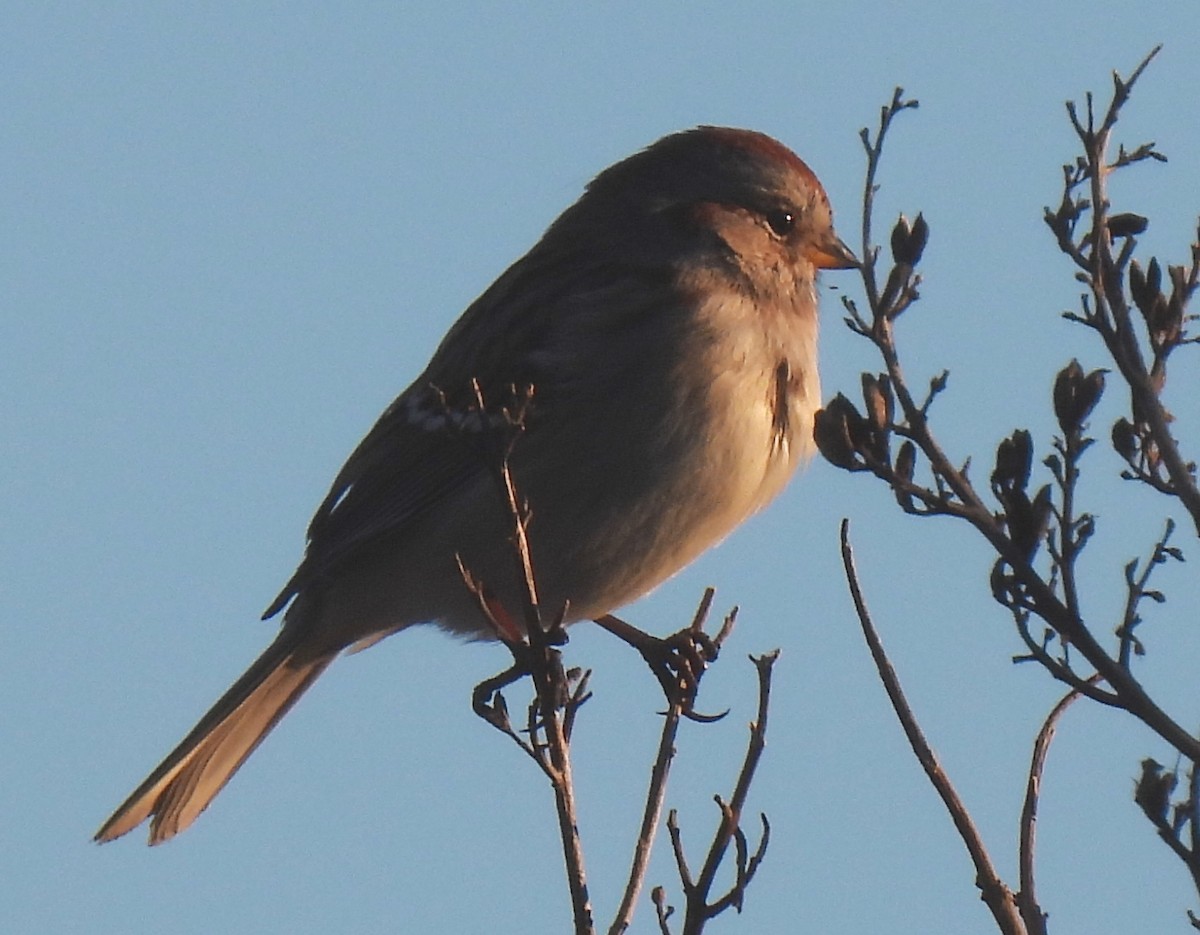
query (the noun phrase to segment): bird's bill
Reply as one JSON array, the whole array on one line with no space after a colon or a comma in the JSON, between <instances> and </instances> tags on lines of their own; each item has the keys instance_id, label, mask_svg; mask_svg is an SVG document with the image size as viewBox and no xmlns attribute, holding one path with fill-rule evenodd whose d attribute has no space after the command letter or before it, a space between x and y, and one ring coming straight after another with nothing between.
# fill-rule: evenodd
<instances>
[{"instance_id":1,"label":"bird's bill","mask_svg":"<svg viewBox=\"0 0 1200 935\"><path fill-rule=\"evenodd\" d=\"M836 236L827 241L809 246L805 252L805 257L819 269L847 269L858 268L861 264L849 247Z\"/></svg>"}]
</instances>

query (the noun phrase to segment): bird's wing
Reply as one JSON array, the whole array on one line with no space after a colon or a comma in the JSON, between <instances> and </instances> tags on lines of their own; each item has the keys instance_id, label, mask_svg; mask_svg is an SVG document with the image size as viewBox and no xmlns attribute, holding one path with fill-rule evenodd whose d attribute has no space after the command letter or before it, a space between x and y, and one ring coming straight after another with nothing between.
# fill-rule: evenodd
<instances>
[{"instance_id":1,"label":"bird's wing","mask_svg":"<svg viewBox=\"0 0 1200 935\"><path fill-rule=\"evenodd\" d=\"M542 261L532 253L516 263L470 306L445 337L424 373L388 407L342 468L309 525L307 550L299 568L264 614L264 619L275 615L310 582L329 572L366 544L401 530L416 516L454 498L455 493L495 467L481 442L480 419L511 401L513 388L529 386L544 390L551 378L543 345L550 339L551 320L565 311L564 295L578 294L579 280L565 283L545 274ZM477 387L488 411L474 414Z\"/></svg>"},{"instance_id":2,"label":"bird's wing","mask_svg":"<svg viewBox=\"0 0 1200 935\"><path fill-rule=\"evenodd\" d=\"M437 395L432 388L413 385L389 407L347 460L310 523L305 557L294 575L264 614L264 619L280 611L306 584L330 571L368 542L403 527L415 515L453 496L454 492L486 468L478 454L478 448L449 430L434 430L432 408L428 425L420 422L420 413L436 403Z\"/></svg>"}]
</instances>

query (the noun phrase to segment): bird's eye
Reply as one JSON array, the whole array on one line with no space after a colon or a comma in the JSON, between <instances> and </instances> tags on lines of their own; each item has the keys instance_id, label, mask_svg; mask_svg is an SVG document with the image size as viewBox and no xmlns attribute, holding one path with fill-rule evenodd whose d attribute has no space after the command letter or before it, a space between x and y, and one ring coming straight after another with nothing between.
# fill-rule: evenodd
<instances>
[{"instance_id":1,"label":"bird's eye","mask_svg":"<svg viewBox=\"0 0 1200 935\"><path fill-rule=\"evenodd\" d=\"M768 224L774 233L778 236L784 236L791 232L795 226L796 220L795 214L790 211L781 209L772 211L767 213L766 218Z\"/></svg>"}]
</instances>

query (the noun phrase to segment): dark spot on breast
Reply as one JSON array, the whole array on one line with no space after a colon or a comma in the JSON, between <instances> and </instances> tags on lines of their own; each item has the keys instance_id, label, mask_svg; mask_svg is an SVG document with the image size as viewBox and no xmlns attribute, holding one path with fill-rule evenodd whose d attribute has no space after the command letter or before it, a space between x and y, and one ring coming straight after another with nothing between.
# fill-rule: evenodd
<instances>
[{"instance_id":1,"label":"dark spot on breast","mask_svg":"<svg viewBox=\"0 0 1200 935\"><path fill-rule=\"evenodd\" d=\"M774 393L772 403L773 446L778 447L787 437L789 430L789 396L791 380L791 369L788 361L784 359L777 364L775 371Z\"/></svg>"}]
</instances>

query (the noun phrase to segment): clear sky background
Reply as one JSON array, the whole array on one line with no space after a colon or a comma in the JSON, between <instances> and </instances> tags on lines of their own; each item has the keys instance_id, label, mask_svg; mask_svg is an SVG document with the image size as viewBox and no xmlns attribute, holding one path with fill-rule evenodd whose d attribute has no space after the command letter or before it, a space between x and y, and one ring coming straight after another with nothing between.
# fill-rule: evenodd
<instances>
[{"instance_id":1,"label":"clear sky background","mask_svg":"<svg viewBox=\"0 0 1200 935\"><path fill-rule=\"evenodd\" d=\"M185 836L151 851L138 834L100 849L90 834L273 636L256 618L301 557L305 524L344 458L387 403L413 378L458 312L531 243L597 170L668 132L705 122L759 128L793 146L825 181L845 239L856 244L863 161L858 135L899 83L922 104L898 124L882 170L881 221L922 209L932 224L922 302L902 320L901 342L914 382L952 370L934 425L959 460L972 453L982 482L998 438L1026 424L1047 451L1052 374L1075 355L1089 368L1105 362L1093 337L1058 318L1080 291L1040 220L1076 150L1062 104L1092 88L1106 98L1113 67L1127 73L1157 41L1167 45L1136 91L1119 136L1132 145L1153 138L1172 160L1123 175L1113 186L1119 206L1151 215L1145 248L1181 262L1200 208L1200 7L1192 0L1150 3L746 3L479 4L8 4L0 15L0 558L0 930L16 932L564 932L570 925L548 788L526 759L469 712L469 688L506 664L502 651L418 629L335 665ZM706 584L743 613L727 655L705 683L705 706L733 710L722 725L685 728L670 794L696 862L716 820L711 794L730 792L755 699L750 654L781 646L768 752L749 805L772 819L773 843L740 919L721 919L712 932L993 932L962 845L906 747L873 672L839 571L837 521L850 515L867 593L915 708L1010 883L1028 750L1042 717L1063 691L1041 669L1009 663L1020 647L1009 619L987 596L988 551L955 523L904 519L882 486L817 462L763 515L625 615L659 633L684 624ZM1041 815L1040 893L1055 932L1187 932L1184 910L1198 901L1179 865L1130 801L1140 758L1172 754L1128 716L1081 703L1065 717L1047 769ZM618 900L659 721L657 687L630 652L583 625L573 630L568 660L597 670L575 744L583 832L597 917L606 924ZM1085 494L1101 525L1087 558L1087 607L1104 632L1118 620L1123 563L1148 551L1166 504L1115 479L1119 464L1103 443L1089 457ZM1151 652L1137 671L1182 724L1200 723L1195 536L1179 534L1193 563L1162 570L1170 601L1144 628ZM836 289L860 294L853 274L827 274L822 359L826 399L878 364L841 323ZM1178 355L1170 399L1197 455L1196 353ZM649 874L680 900L666 846ZM1114 392L1093 420L1103 440L1122 400ZM644 902L634 931L654 930Z\"/></svg>"}]
</instances>

